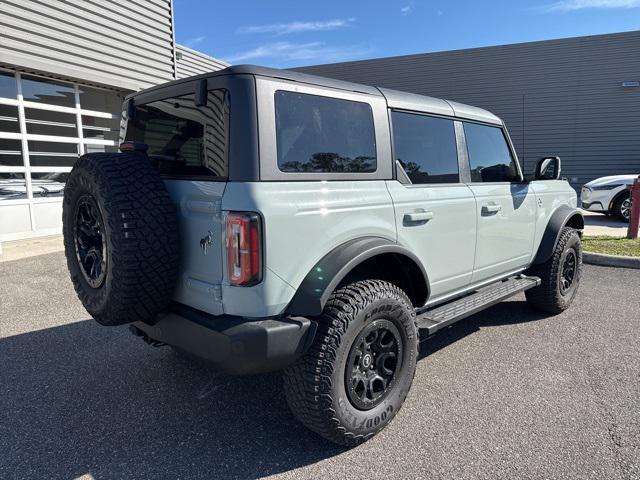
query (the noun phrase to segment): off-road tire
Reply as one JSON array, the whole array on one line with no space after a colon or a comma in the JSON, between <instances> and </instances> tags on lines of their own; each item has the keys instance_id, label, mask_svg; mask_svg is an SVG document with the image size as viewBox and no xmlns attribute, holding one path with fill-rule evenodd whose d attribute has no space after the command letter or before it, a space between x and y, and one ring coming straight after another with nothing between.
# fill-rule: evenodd
<instances>
[{"instance_id":1,"label":"off-road tire","mask_svg":"<svg viewBox=\"0 0 640 480\"><path fill-rule=\"evenodd\" d=\"M131 152L127 153L96 153L83 155L76 163L66 183L63 206L63 228L65 253L72 282L79 298L86 309L100 324L110 326L139 321L153 322L159 313L167 307L177 282L179 254L177 214L162 180L145 154ZM76 242L79 203L88 200L97 205L104 227L100 229L106 239L106 267L101 285L90 285L79 259Z\"/></svg>"},{"instance_id":2,"label":"off-road tire","mask_svg":"<svg viewBox=\"0 0 640 480\"><path fill-rule=\"evenodd\" d=\"M623 204L630 199L630 194L628 193L623 194L617 199L613 208L613 212L616 217L624 222L628 223L630 219L631 206L629 204L628 214L629 214L626 218L622 212L623 208Z\"/></svg>"},{"instance_id":3,"label":"off-road tire","mask_svg":"<svg viewBox=\"0 0 640 480\"><path fill-rule=\"evenodd\" d=\"M582 246L580 237L577 230L569 227L563 227L553 253L550 259L543 263L532 267L528 270L527 274L539 277L542 281L540 286L527 290L525 294L528 303L533 307L546 313L559 314L570 306L578 290L582 268ZM573 282L570 288L563 292L561 285L563 263L567 257L569 250L574 251L576 264Z\"/></svg>"},{"instance_id":4,"label":"off-road tire","mask_svg":"<svg viewBox=\"0 0 640 480\"><path fill-rule=\"evenodd\" d=\"M329 299L322 315L317 318L318 327L313 344L304 356L284 371L284 388L288 404L295 417L311 430L339 445L355 446L369 439L385 427L400 409L412 384L416 366L418 346L415 310L405 293L395 285L379 280L364 280L347 285L336 290ZM353 343L366 328L380 319L390 320L397 328L403 341L402 362L398 367L396 379L381 403L368 410L357 409L349 398L346 389L345 369Z\"/></svg>"}]
</instances>

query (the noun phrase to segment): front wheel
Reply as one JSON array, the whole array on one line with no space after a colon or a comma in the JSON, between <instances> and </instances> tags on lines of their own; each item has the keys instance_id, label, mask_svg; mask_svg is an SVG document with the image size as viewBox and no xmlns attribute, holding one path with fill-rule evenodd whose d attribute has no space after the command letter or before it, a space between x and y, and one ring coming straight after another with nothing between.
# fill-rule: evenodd
<instances>
[{"instance_id":1,"label":"front wheel","mask_svg":"<svg viewBox=\"0 0 640 480\"><path fill-rule=\"evenodd\" d=\"M567 309L571 304L577 292L580 280L582 268L582 246L580 236L575 229L568 227L563 227L552 256L546 262L532 267L527 273L541 278L541 285L525 292L528 303L535 308L548 313L557 314Z\"/></svg>"},{"instance_id":2,"label":"front wheel","mask_svg":"<svg viewBox=\"0 0 640 480\"><path fill-rule=\"evenodd\" d=\"M284 384L287 401L293 413L305 426L329 440L342 445L353 446L366 441L385 427L400 409L412 384L417 360L418 341L414 308L404 292L394 285L380 280L366 280L347 285L335 291L329 299L322 315L318 320L318 328L313 345L304 356L284 372Z\"/></svg>"},{"instance_id":3,"label":"front wheel","mask_svg":"<svg viewBox=\"0 0 640 480\"><path fill-rule=\"evenodd\" d=\"M630 221L631 205L631 198L629 192L620 197L616 202L614 208L614 213L617 217L623 221L628 223Z\"/></svg>"}]
</instances>

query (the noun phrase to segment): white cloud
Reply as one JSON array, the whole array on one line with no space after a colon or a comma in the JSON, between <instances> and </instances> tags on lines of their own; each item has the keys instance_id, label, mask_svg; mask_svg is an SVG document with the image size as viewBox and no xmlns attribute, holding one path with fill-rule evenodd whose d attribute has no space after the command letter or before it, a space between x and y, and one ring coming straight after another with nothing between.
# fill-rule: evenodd
<instances>
[{"instance_id":1,"label":"white cloud","mask_svg":"<svg viewBox=\"0 0 640 480\"><path fill-rule=\"evenodd\" d=\"M191 48L203 42L206 38L206 36L199 36L186 40L184 43L184 45Z\"/></svg>"},{"instance_id":2,"label":"white cloud","mask_svg":"<svg viewBox=\"0 0 640 480\"><path fill-rule=\"evenodd\" d=\"M312 61L322 63L334 62L349 59L368 52L370 50L356 46L348 46L344 47L330 46L321 41L302 43L278 42L262 45L256 48L225 57L225 60L231 63L239 63L258 60L269 60L269 64L291 64L289 63Z\"/></svg>"},{"instance_id":3,"label":"white cloud","mask_svg":"<svg viewBox=\"0 0 640 480\"><path fill-rule=\"evenodd\" d=\"M602 9L627 8L636 8L640 7L640 0L562 0L547 6L545 10L549 12L555 12L560 11L562 12L586 9L593 9L597 8Z\"/></svg>"},{"instance_id":4,"label":"white cloud","mask_svg":"<svg viewBox=\"0 0 640 480\"><path fill-rule=\"evenodd\" d=\"M413 4L408 4L400 9L402 15L408 15L413 9Z\"/></svg>"},{"instance_id":5,"label":"white cloud","mask_svg":"<svg viewBox=\"0 0 640 480\"><path fill-rule=\"evenodd\" d=\"M242 27L238 29L238 33L269 33L277 36L295 33L333 30L347 27L355 22L355 18L350 18L346 19L335 19L323 21L312 21L304 22L296 21L287 23L283 23Z\"/></svg>"}]
</instances>

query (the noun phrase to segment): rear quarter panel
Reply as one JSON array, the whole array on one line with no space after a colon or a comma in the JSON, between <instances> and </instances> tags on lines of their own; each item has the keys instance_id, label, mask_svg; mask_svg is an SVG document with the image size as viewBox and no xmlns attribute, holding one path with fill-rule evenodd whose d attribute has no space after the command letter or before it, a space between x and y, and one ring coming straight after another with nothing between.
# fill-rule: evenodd
<instances>
[{"instance_id":1,"label":"rear quarter panel","mask_svg":"<svg viewBox=\"0 0 640 480\"><path fill-rule=\"evenodd\" d=\"M261 284L263 299L244 294L255 288L223 286L223 298L226 313L235 314L240 311L258 311L262 309L272 314L280 313L288 303L306 275L322 257L336 247L352 239L364 236L379 236L396 242L395 215L391 199L384 181L340 181L229 183L223 198L222 210L253 211L261 214L263 222L265 280ZM276 279L282 280L289 288L280 288ZM270 283L277 287L272 290Z\"/></svg>"}]
</instances>

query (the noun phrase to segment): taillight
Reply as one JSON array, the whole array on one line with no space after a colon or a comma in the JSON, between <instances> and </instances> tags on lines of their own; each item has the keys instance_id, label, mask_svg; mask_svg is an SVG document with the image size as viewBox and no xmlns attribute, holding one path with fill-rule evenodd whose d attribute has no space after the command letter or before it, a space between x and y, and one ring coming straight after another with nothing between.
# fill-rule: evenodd
<instances>
[{"instance_id":1,"label":"taillight","mask_svg":"<svg viewBox=\"0 0 640 480\"><path fill-rule=\"evenodd\" d=\"M228 212L226 219L226 232L227 266L228 280L231 285L248 286L259 283L262 279L262 244L260 215L253 213Z\"/></svg>"},{"instance_id":2,"label":"taillight","mask_svg":"<svg viewBox=\"0 0 640 480\"><path fill-rule=\"evenodd\" d=\"M129 152L131 151L145 153L148 149L148 145L142 142L124 141L119 146L119 150L124 153L125 152Z\"/></svg>"}]
</instances>

